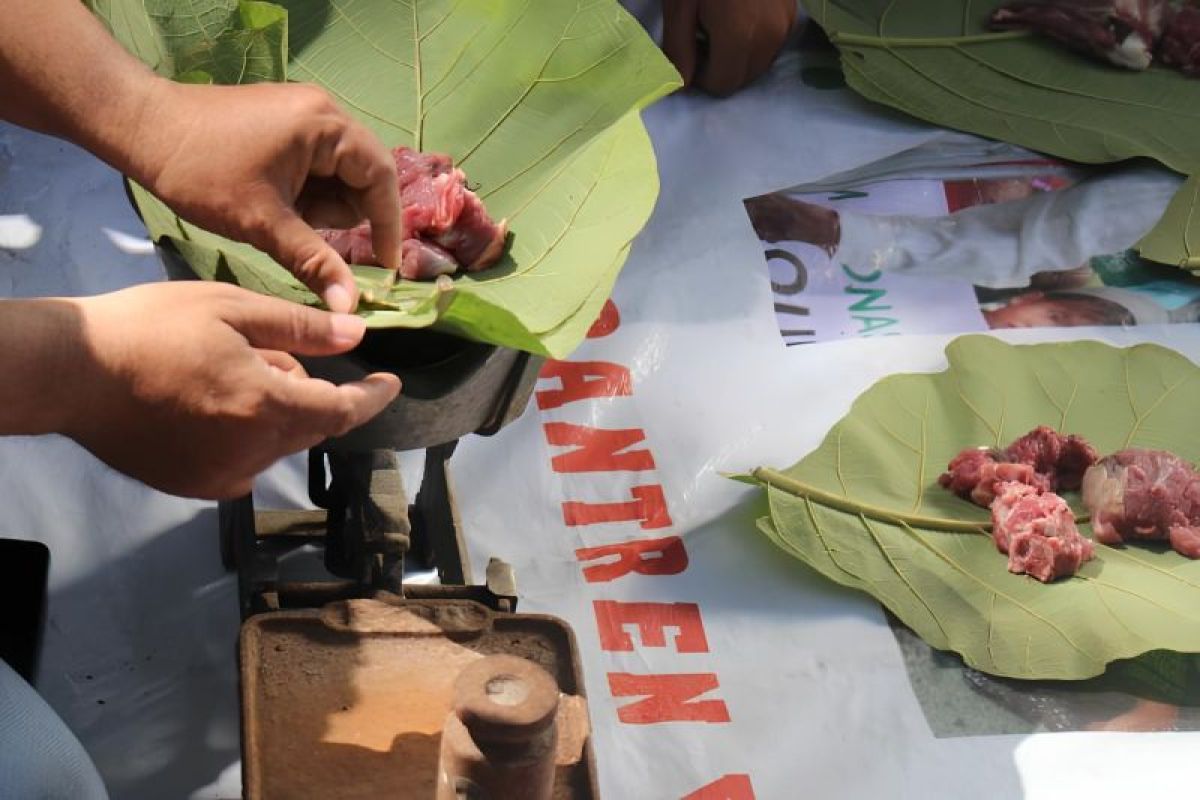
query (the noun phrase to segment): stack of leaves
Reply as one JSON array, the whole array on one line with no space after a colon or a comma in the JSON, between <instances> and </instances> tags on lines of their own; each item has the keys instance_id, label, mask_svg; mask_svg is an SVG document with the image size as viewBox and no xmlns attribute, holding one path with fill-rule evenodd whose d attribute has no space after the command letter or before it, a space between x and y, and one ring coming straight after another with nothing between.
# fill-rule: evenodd
<instances>
[{"instance_id":1,"label":"stack of leaves","mask_svg":"<svg viewBox=\"0 0 1200 800\"><path fill-rule=\"evenodd\" d=\"M835 582L870 593L933 647L959 652L970 666L991 674L1028 679L1080 679L1100 674L1108 663L1156 650L1200 653L1200 563L1163 548L1095 546L1095 556L1073 576L1048 585L1011 573L988 533L989 512L938 487L937 476L962 448L972 446L999 447L1039 424L1080 434L1104 453L1135 446L1171 450L1187 460L1200 460L1200 428L1191 423L1200 397L1200 368L1176 352L1148 344L1123 350L1090 341L1014 347L987 336L967 336L950 343L946 372L889 376L866 391L814 452L787 470L761 468L739 479L765 487L770 511L758 526L776 545ZM1078 514L1078 493L1064 494ZM1085 518L1079 517L1080 531L1091 535Z\"/></svg>"},{"instance_id":2,"label":"stack of leaves","mask_svg":"<svg viewBox=\"0 0 1200 800\"><path fill-rule=\"evenodd\" d=\"M1025 31L989 32L990 14L1005 1L938 0L901 4L891 0L825 0L808 4L813 16L840 50L848 84L865 97L937 124L1009 142L1078 162L1103 163L1148 156L1189 177L1157 225L1138 245L1143 257L1200 271L1200 82L1174 70L1154 67L1143 72L1130 72L1084 58Z\"/></svg>"},{"instance_id":3,"label":"stack of leaves","mask_svg":"<svg viewBox=\"0 0 1200 800\"><path fill-rule=\"evenodd\" d=\"M402 281L384 293L381 270L356 266L355 273L374 299L363 311L372 327L433 327L462 336L553 357L563 357L580 342L608 296L632 242L649 217L658 193L656 162L638 110L679 86L679 77L638 24L613 0L530 3L511 0L286 0L277 4L244 0L89 0L90 5L126 47L162 74L183 81L228 83L297 80L320 84L389 145L448 153L468 174L493 217L509 219L513 243L499 264L483 272L460 276L450 284ZM312 304L319 300L266 255L185 223L148 192L134 186L134 199L154 239L169 238L200 277L233 281L254 290Z\"/></svg>"}]
</instances>

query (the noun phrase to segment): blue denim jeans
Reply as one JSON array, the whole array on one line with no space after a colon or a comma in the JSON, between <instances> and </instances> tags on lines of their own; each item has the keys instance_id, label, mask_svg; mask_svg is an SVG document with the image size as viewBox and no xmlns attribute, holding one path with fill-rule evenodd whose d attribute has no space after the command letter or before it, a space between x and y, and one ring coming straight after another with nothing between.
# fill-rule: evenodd
<instances>
[{"instance_id":1,"label":"blue denim jeans","mask_svg":"<svg viewBox=\"0 0 1200 800\"><path fill-rule=\"evenodd\" d=\"M5 663L0 660L0 796L6 800L107 800L108 796L98 772L83 747L63 722L37 692Z\"/></svg>"}]
</instances>

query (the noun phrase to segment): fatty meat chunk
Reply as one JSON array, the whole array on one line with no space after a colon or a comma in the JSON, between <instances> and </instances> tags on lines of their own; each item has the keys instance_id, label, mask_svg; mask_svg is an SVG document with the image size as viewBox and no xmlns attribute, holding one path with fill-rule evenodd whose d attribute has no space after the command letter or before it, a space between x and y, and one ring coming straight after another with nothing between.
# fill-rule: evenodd
<instances>
[{"instance_id":1,"label":"fatty meat chunk","mask_svg":"<svg viewBox=\"0 0 1200 800\"><path fill-rule=\"evenodd\" d=\"M1194 2L1190 2L1175 13L1168 24L1160 42L1158 52L1160 59L1163 63L1176 68L1188 75L1200 75L1200 9Z\"/></svg>"},{"instance_id":2,"label":"fatty meat chunk","mask_svg":"<svg viewBox=\"0 0 1200 800\"><path fill-rule=\"evenodd\" d=\"M1154 50L1171 12L1169 0L1045 0L1041 2L1017 2L1006 5L993 12L990 22L993 29L1028 29L1056 40L1076 50L1096 56L1120 67L1136 70L1146 70L1152 62Z\"/></svg>"},{"instance_id":3,"label":"fatty meat chunk","mask_svg":"<svg viewBox=\"0 0 1200 800\"><path fill-rule=\"evenodd\" d=\"M994 541L999 551L1008 555L1008 570L1016 574L1027 574L1044 583L1076 573L1082 564L1094 557L1094 544L1078 532L1072 511L1060 496L1022 483L1005 482L997 486L997 494L991 506Z\"/></svg>"},{"instance_id":4,"label":"fatty meat chunk","mask_svg":"<svg viewBox=\"0 0 1200 800\"><path fill-rule=\"evenodd\" d=\"M470 273L493 265L502 256L507 240L507 221L494 222L488 214L481 199L468 188L465 174L444 154L419 152L405 147L397 147L393 153L401 199L402 217L406 238L402 247L401 277L414 280L429 280L464 269ZM317 231L349 264L379 265L379 260L373 249L369 222L347 230L326 229Z\"/></svg>"},{"instance_id":5,"label":"fatty meat chunk","mask_svg":"<svg viewBox=\"0 0 1200 800\"><path fill-rule=\"evenodd\" d=\"M983 507L988 507L995 495L995 484L1006 481L1021 482L1043 491L1075 490L1080 487L1083 474L1098 458L1094 448L1081 436L1061 434L1046 426L1039 426L1013 442L1003 450L991 448L972 448L961 451L947 466L947 472L939 477L939 485Z\"/></svg>"},{"instance_id":6,"label":"fatty meat chunk","mask_svg":"<svg viewBox=\"0 0 1200 800\"><path fill-rule=\"evenodd\" d=\"M1003 482L1018 482L1041 488L1049 488L1048 482L1036 473L1031 465L999 460L1003 455L992 449L984 448L970 448L959 453L949 464L946 472L939 477L939 484L963 498L983 507L988 507L994 498L996 484Z\"/></svg>"},{"instance_id":7,"label":"fatty meat chunk","mask_svg":"<svg viewBox=\"0 0 1200 800\"><path fill-rule=\"evenodd\" d=\"M1091 515L1096 540L1108 545L1138 540L1165 540L1179 553L1190 558L1200 558L1200 476L1192 465L1167 451L1130 448L1103 458L1086 472L1083 482L1083 503Z\"/></svg>"},{"instance_id":8,"label":"fatty meat chunk","mask_svg":"<svg viewBox=\"0 0 1200 800\"><path fill-rule=\"evenodd\" d=\"M1047 426L1039 426L1013 442L1004 452L1004 460L1031 465L1036 472L1047 477L1051 491L1079 490L1085 472L1099 458L1096 450L1082 437L1075 435L1064 435Z\"/></svg>"}]
</instances>

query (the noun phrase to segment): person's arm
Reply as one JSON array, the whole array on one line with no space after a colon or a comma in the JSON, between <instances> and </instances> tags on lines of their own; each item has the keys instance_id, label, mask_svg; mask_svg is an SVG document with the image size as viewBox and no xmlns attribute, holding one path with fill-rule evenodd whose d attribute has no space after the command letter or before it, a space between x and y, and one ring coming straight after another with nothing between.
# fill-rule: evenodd
<instances>
[{"instance_id":1,"label":"person's arm","mask_svg":"<svg viewBox=\"0 0 1200 800\"><path fill-rule=\"evenodd\" d=\"M219 283L173 282L144 285L97 297L0 301L0 435L61 433L71 437L113 468L166 492L204 498L227 498L249 493L254 476L284 455L306 449L358 426L380 412L398 394L399 380L385 374L338 386L308 377L288 351L309 355L330 355L352 349L362 338L366 322L356 315L332 314Z\"/></svg>"},{"instance_id":2,"label":"person's arm","mask_svg":"<svg viewBox=\"0 0 1200 800\"><path fill-rule=\"evenodd\" d=\"M63 390L74 383L72 364L78 360L81 322L77 309L69 301L56 299L8 300L0 300L0 372L5 376L0 382L0 435L35 435L58 432L65 427L68 412L63 401L67 395Z\"/></svg>"},{"instance_id":3,"label":"person's arm","mask_svg":"<svg viewBox=\"0 0 1200 800\"><path fill-rule=\"evenodd\" d=\"M381 374L338 386L308 377L292 354L331 355L351 350L364 336L365 320L349 314L320 311L224 284L180 282L146 285L92 298L0 301L0 435L59 433L69 436L114 468L161 490L188 496L223 498L248 493L254 475L279 458L345 432L374 416L396 397L400 387L396 376ZM402 233L395 173L390 155L366 129L350 120L321 90L303 86L192 87L172 84L154 75L121 49L77 0L9 0L0 39L0 118L76 142L143 184L196 224L258 246L294 271L335 310L351 311L357 294L349 269L303 220L343 226L369 216L375 228L375 251L397 266Z\"/></svg>"},{"instance_id":4,"label":"person's arm","mask_svg":"<svg viewBox=\"0 0 1200 800\"><path fill-rule=\"evenodd\" d=\"M153 191L184 218L215 232L249 243L271 255L322 296L333 311L352 311L358 291L348 266L309 225L349 227L367 217L372 223L375 249L385 266L398 269L403 233L394 165L389 153L371 132L344 113L325 92L312 86L271 84L236 87L181 85L160 78L122 49L79 0L9 0L0 32L0 118L75 142Z\"/></svg>"}]
</instances>

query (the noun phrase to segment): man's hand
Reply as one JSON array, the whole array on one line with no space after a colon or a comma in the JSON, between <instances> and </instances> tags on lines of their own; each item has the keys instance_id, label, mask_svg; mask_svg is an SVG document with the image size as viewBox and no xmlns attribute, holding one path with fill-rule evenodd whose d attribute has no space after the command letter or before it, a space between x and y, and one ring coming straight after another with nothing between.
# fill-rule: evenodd
<instances>
[{"instance_id":1,"label":"man's hand","mask_svg":"<svg viewBox=\"0 0 1200 800\"><path fill-rule=\"evenodd\" d=\"M320 311L223 284L190 282L146 285L96 297L72 301L80 311L81 346L64 348L71 354L67 374L80 389L59 388L69 409L57 427L117 470L169 493L213 499L247 494L254 476L283 456L312 447L328 437L341 434L371 419L398 395L399 382L394 375L375 374L362 381L337 386L309 377L288 351L308 355L332 355L352 349L364 335L362 318Z\"/></svg>"},{"instance_id":2,"label":"man's hand","mask_svg":"<svg viewBox=\"0 0 1200 800\"><path fill-rule=\"evenodd\" d=\"M129 172L184 218L211 231L248 243L272 256L320 295L332 311L352 311L359 295L349 267L311 227L352 227L365 219L371 222L374 248L385 267L399 269L403 235L399 194L393 158L372 132L349 117L320 87L294 84L261 84L234 87L181 85L161 82L151 95L129 155Z\"/></svg>"},{"instance_id":3,"label":"man's hand","mask_svg":"<svg viewBox=\"0 0 1200 800\"><path fill-rule=\"evenodd\" d=\"M694 86L716 95L729 95L754 80L767 70L782 47L796 19L796 0L664 0L664 52L680 72L686 86Z\"/></svg>"},{"instance_id":4,"label":"man's hand","mask_svg":"<svg viewBox=\"0 0 1200 800\"><path fill-rule=\"evenodd\" d=\"M369 130L352 120L320 89L304 85L263 84L236 87L180 85L157 76L123 50L79 0L14 0L4 5L5 21L0 30L0 118L73 141L154 191L181 215L200 226L256 246L291 270L335 311L352 311L358 293L349 268L309 225L349 227L367 218L372 224L374 249L385 267L399 269L403 234L397 181L392 156Z\"/></svg>"}]
</instances>

